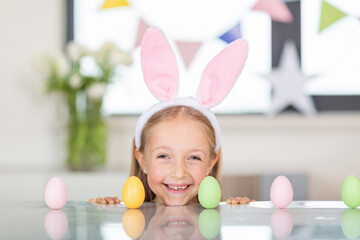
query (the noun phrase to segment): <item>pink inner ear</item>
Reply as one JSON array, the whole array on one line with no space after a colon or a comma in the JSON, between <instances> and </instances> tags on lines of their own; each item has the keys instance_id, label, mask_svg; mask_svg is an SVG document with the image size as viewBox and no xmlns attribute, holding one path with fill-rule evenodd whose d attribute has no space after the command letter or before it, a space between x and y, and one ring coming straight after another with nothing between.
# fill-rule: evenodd
<instances>
[{"instance_id":1,"label":"pink inner ear","mask_svg":"<svg viewBox=\"0 0 360 240\"><path fill-rule=\"evenodd\" d=\"M243 39L238 39L227 46L217 55L210 61L203 72L201 80L198 91L198 95L197 97L200 103L205 107L209 108L214 106L220 103L227 95L233 86L244 66L247 56L247 44Z\"/></svg>"},{"instance_id":2,"label":"pink inner ear","mask_svg":"<svg viewBox=\"0 0 360 240\"><path fill-rule=\"evenodd\" d=\"M169 43L161 31L156 28L149 28L146 32L143 38L141 50L141 62L144 79L151 93L161 101L168 101L176 97L177 91L178 90L179 74L175 56Z\"/></svg>"}]
</instances>

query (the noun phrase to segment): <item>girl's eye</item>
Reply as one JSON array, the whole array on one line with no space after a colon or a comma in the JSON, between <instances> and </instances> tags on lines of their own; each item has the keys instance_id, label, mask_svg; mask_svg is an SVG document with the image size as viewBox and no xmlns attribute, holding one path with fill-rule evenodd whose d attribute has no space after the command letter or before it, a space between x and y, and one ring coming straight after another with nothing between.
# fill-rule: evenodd
<instances>
[{"instance_id":1,"label":"girl's eye","mask_svg":"<svg viewBox=\"0 0 360 240\"><path fill-rule=\"evenodd\" d=\"M160 155L159 154L157 158L164 159L168 158L167 155L163 154Z\"/></svg>"},{"instance_id":2,"label":"girl's eye","mask_svg":"<svg viewBox=\"0 0 360 240\"><path fill-rule=\"evenodd\" d=\"M192 156L191 155L190 160L201 160L200 157L196 156Z\"/></svg>"}]
</instances>

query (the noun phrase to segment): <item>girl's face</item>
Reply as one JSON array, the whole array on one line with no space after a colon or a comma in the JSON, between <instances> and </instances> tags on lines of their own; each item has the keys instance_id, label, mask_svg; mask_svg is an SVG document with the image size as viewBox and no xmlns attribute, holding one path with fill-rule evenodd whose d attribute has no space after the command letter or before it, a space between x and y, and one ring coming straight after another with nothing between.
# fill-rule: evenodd
<instances>
[{"instance_id":1,"label":"girl's face","mask_svg":"<svg viewBox=\"0 0 360 240\"><path fill-rule=\"evenodd\" d=\"M135 154L142 169L146 170L148 183L151 189L156 195L155 201L163 203L167 205L184 205L191 201L196 199L200 183L210 172L218 159L220 153L216 153L216 156L212 156L210 152L210 146L206 138L204 127L199 123L183 116L179 115L170 121L161 123L155 126L150 133L143 153L136 149Z\"/></svg>"}]
</instances>

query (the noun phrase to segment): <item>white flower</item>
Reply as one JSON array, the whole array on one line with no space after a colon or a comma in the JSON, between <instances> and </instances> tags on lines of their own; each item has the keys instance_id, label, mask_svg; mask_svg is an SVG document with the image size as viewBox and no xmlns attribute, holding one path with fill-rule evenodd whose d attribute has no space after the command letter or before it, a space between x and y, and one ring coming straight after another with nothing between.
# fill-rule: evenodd
<instances>
[{"instance_id":1,"label":"white flower","mask_svg":"<svg viewBox=\"0 0 360 240\"><path fill-rule=\"evenodd\" d=\"M111 51L116 51L117 49L116 45L112 42L107 42L103 43L103 44L100 49L100 51L106 52Z\"/></svg>"},{"instance_id":2,"label":"white flower","mask_svg":"<svg viewBox=\"0 0 360 240\"><path fill-rule=\"evenodd\" d=\"M118 49L114 43L112 42L105 42L98 51L94 52L93 56L97 62L101 64L105 62L106 61L108 61L111 66L114 66L119 64L130 65L132 64L132 60L129 54L126 53Z\"/></svg>"},{"instance_id":3,"label":"white flower","mask_svg":"<svg viewBox=\"0 0 360 240\"><path fill-rule=\"evenodd\" d=\"M70 65L66 58L64 54L60 53L56 54L58 55L55 55L53 60L54 60L53 64L56 71L59 75L59 76L64 77L68 75L70 71Z\"/></svg>"},{"instance_id":4,"label":"white flower","mask_svg":"<svg viewBox=\"0 0 360 240\"><path fill-rule=\"evenodd\" d=\"M79 45L72 41L67 44L67 52L70 59L74 62L78 61L80 58L89 53L89 51L87 47Z\"/></svg>"},{"instance_id":5,"label":"white flower","mask_svg":"<svg viewBox=\"0 0 360 240\"><path fill-rule=\"evenodd\" d=\"M75 73L70 77L69 82L69 84L72 89L77 89L81 86L82 82L82 80L80 76L78 75L80 74Z\"/></svg>"},{"instance_id":6,"label":"white flower","mask_svg":"<svg viewBox=\"0 0 360 240\"><path fill-rule=\"evenodd\" d=\"M114 43L110 42L106 42L100 47L101 48L93 53L93 57L95 58L96 62L101 63L99 64L103 63L110 54L117 49Z\"/></svg>"},{"instance_id":7,"label":"white flower","mask_svg":"<svg viewBox=\"0 0 360 240\"><path fill-rule=\"evenodd\" d=\"M90 85L86 90L86 92L90 99L95 100L100 100L104 95L106 91L106 87L107 87L105 83L97 83Z\"/></svg>"},{"instance_id":8,"label":"white flower","mask_svg":"<svg viewBox=\"0 0 360 240\"><path fill-rule=\"evenodd\" d=\"M113 66L120 64L128 65L132 64L132 60L130 56L126 53L120 50L116 50L116 51L111 52L110 57L110 64Z\"/></svg>"}]
</instances>

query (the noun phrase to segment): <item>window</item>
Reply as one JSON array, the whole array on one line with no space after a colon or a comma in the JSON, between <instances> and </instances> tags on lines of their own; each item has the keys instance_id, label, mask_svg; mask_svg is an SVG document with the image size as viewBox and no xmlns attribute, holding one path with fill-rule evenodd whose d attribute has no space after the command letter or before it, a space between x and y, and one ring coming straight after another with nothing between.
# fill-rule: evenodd
<instances>
[{"instance_id":1,"label":"window","mask_svg":"<svg viewBox=\"0 0 360 240\"><path fill-rule=\"evenodd\" d=\"M154 1L138 0L129 1L130 6L105 9L100 8L106 0L68 0L68 40L74 40L91 48L96 48L106 41L113 41L122 49L132 53L134 64L121 70L121 77L109 90L105 98L104 109L107 114L138 114L157 101L149 92L143 82L139 56L139 34L145 26L157 26L164 30L176 54L180 71L180 87L179 96L195 96L202 71L211 58L226 46L228 40L224 39L227 33L234 31L249 42L249 53L246 66L227 98L213 109L216 113L232 114L243 113L266 113L271 105L272 87L266 76L279 64L285 42L290 39L297 46L299 59L304 74L314 77L305 86L305 92L311 96L318 111L335 110L360 110L360 44L360 24L356 16L360 16L360 4L355 1L328 0L324 1L318 0L288 1L286 3L294 18L293 23L283 23L272 21L267 12L251 10L257 0L227 0L220 4L216 1L203 0L193 1L188 0L174 1L158 0ZM329 9L345 15L320 32L318 30L324 2Z\"/></svg>"}]
</instances>

